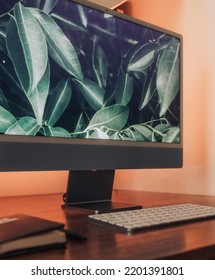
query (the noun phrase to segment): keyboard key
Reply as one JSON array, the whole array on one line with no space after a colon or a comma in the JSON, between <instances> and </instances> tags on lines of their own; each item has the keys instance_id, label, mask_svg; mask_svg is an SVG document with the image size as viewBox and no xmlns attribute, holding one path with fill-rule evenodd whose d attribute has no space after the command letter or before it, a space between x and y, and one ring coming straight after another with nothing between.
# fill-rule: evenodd
<instances>
[{"instance_id":1,"label":"keyboard key","mask_svg":"<svg viewBox=\"0 0 215 280\"><path fill-rule=\"evenodd\" d=\"M110 213L94 214L89 216L89 219L96 222L114 226L120 228L129 232L133 232L139 230L144 230L157 227L166 226L179 223L185 223L194 221L199 220L203 220L211 218L215 218L215 207L206 206L195 204L176 204L178 205L173 205L151 208L146 208L134 210L130 210Z\"/></svg>"}]
</instances>

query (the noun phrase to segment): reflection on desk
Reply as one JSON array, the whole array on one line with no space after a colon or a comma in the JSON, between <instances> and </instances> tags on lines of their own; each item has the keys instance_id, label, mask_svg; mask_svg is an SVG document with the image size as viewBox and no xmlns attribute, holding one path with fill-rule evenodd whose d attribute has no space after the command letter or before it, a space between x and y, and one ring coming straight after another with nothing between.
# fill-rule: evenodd
<instances>
[{"instance_id":1,"label":"reflection on desk","mask_svg":"<svg viewBox=\"0 0 215 280\"><path fill-rule=\"evenodd\" d=\"M89 223L88 216L88 212L73 209L65 210L61 210L62 198L62 194L53 194L49 195L43 195L0 198L0 210L1 216L10 215L20 213L32 215L64 223L67 229L74 231L87 236L87 241L68 240L66 249L49 250L42 252L23 255L16 259L74 259L78 260L97 259L193 259L211 259L215 257L215 220L194 223L155 230L137 233L129 235L110 227ZM215 206L215 197L192 195L171 194L147 192L129 191L114 191L113 196L113 200L123 202L127 202L141 204L146 207L152 207L180 203L187 203L189 202L206 205Z\"/></svg>"}]
</instances>

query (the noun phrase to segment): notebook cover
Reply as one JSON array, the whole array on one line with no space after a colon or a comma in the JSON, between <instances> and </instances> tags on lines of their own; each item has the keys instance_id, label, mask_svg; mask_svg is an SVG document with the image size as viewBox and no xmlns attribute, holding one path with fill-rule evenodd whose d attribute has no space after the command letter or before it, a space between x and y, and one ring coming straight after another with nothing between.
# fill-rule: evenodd
<instances>
[{"instance_id":1,"label":"notebook cover","mask_svg":"<svg viewBox=\"0 0 215 280\"><path fill-rule=\"evenodd\" d=\"M63 229L64 225L64 224L40 218L26 215L22 214L16 214L18 215L14 215L6 217L0 217L0 244L13 240L45 232L56 229Z\"/></svg>"}]
</instances>

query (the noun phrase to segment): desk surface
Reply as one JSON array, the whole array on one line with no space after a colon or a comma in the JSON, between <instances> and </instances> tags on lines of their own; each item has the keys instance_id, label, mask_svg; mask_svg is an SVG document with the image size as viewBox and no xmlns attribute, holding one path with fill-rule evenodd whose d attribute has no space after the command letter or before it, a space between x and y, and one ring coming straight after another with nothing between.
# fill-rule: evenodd
<instances>
[{"instance_id":1,"label":"desk surface","mask_svg":"<svg viewBox=\"0 0 215 280\"><path fill-rule=\"evenodd\" d=\"M133 234L129 235L113 228L89 223L87 216L89 212L74 210L61 210L62 198L62 194L53 194L51 195L43 195L16 197L10 197L0 198L0 216L22 213L57 221L64 222L67 228L85 235L89 238L85 241L69 240L65 249L61 249L49 250L37 253L23 255L16 258L18 259L95 259L178 259L208 259L215 258L215 220L192 223ZM113 196L113 200L122 202L139 203L146 207L160 206L170 204L191 202L206 205L215 206L215 197L190 195L170 194L146 192L122 191L114 191Z\"/></svg>"}]
</instances>

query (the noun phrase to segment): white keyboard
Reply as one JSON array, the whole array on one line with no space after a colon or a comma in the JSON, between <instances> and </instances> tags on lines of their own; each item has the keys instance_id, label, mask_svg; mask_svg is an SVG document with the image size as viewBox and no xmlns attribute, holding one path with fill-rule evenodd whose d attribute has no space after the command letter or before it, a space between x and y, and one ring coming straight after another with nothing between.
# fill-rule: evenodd
<instances>
[{"instance_id":1,"label":"white keyboard","mask_svg":"<svg viewBox=\"0 0 215 280\"><path fill-rule=\"evenodd\" d=\"M89 218L92 221L103 224L111 225L124 230L128 232L132 232L165 226L176 225L174 224L185 223L200 220L205 220L211 218L215 218L215 207L206 206L194 204L178 204L174 205L166 206L151 208L145 208L141 209L116 212L97 214L90 215Z\"/></svg>"}]
</instances>

